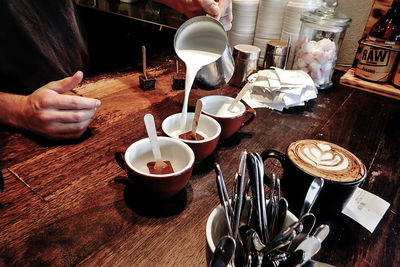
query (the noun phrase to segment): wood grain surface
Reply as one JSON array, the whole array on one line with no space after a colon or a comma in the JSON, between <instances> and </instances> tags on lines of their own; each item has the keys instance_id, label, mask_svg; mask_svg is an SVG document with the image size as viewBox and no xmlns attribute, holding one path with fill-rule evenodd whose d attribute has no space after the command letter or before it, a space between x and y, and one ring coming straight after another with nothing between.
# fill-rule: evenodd
<instances>
[{"instance_id":1,"label":"wood grain surface","mask_svg":"<svg viewBox=\"0 0 400 267\"><path fill-rule=\"evenodd\" d=\"M125 173L114 160L114 149L118 146L126 146L146 136L143 117L147 113L152 113L159 130L163 119L172 114L181 111L183 100L183 91L171 90L172 78L175 63L172 59L158 68L149 69L157 78L155 91L142 92L139 88L139 73L130 71L109 74L87 80L74 92L80 95L99 98L102 102L90 126L90 130L79 140L56 142L46 140L28 133L4 127L0 128L0 165L5 183L5 190L0 196L0 266L203 266L207 266L205 228L207 218L214 207L219 203L213 168L215 160L220 163L228 188L232 188L233 177L237 167L241 151L261 152L265 149L270 148L282 151L294 140L310 138L333 142L353 152L364 162L368 170L368 177L361 187L383 198L392 204L373 234L343 215L333 222L332 230L315 259L337 266L400 266L400 247L397 236L400 230L399 202L400 130L400 103L396 100L343 86L336 83L333 88L319 92L318 98L305 105L280 112L258 108L256 120L227 141L220 142L214 155L196 165L188 185L176 196L166 201L157 201L139 192L129 184ZM235 97L239 90L227 85L216 91L192 90L189 105L192 110L198 98L206 95L221 94ZM11 174L6 168L11 168L48 202L43 202ZM267 174L273 172L280 173L280 166L275 162L267 162Z\"/></svg>"}]
</instances>

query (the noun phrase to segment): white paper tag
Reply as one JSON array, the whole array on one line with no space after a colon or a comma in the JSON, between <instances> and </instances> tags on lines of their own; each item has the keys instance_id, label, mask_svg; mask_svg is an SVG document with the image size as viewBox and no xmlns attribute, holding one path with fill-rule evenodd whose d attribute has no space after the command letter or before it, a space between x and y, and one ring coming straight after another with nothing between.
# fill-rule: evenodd
<instances>
[{"instance_id":1,"label":"white paper tag","mask_svg":"<svg viewBox=\"0 0 400 267\"><path fill-rule=\"evenodd\" d=\"M351 218L360 224L372 233L386 212L390 205L388 202L377 196L371 193L360 188L357 188L356 190L342 212L344 214Z\"/></svg>"}]
</instances>

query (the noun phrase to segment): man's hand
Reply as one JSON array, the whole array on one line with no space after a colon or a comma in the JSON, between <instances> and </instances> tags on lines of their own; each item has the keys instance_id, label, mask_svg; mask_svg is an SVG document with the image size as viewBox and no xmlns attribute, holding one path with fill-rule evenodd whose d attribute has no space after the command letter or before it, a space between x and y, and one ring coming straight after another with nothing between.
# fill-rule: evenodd
<instances>
[{"instance_id":1,"label":"man's hand","mask_svg":"<svg viewBox=\"0 0 400 267\"><path fill-rule=\"evenodd\" d=\"M200 15L208 14L212 16L218 20L223 24L226 31L230 30L232 26L231 22L233 18L232 13L232 0L219 0L218 2L213 0L155 0L158 2L162 3L171 7L184 14L189 18Z\"/></svg>"},{"instance_id":2,"label":"man's hand","mask_svg":"<svg viewBox=\"0 0 400 267\"><path fill-rule=\"evenodd\" d=\"M26 129L51 139L61 139L78 138L85 132L96 110L101 104L100 100L69 95L62 94L69 91L78 85L82 81L83 73L79 71L73 75L61 80L51 82L38 89L30 95L22 98L20 110L22 111L19 118L18 127Z\"/></svg>"},{"instance_id":3,"label":"man's hand","mask_svg":"<svg viewBox=\"0 0 400 267\"><path fill-rule=\"evenodd\" d=\"M213 16L223 24L226 31L230 30L232 26L232 21L233 17L232 12L232 1L230 0L219 0L218 4L215 1L211 0L197 0L203 2L203 8L206 13ZM217 8L215 8L216 4L217 4Z\"/></svg>"}]
</instances>

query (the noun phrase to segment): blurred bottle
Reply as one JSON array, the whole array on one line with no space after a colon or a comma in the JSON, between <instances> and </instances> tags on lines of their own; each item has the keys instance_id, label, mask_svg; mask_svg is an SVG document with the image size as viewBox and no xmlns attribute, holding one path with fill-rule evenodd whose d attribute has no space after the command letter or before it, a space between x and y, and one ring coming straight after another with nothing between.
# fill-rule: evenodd
<instances>
[{"instance_id":1,"label":"blurred bottle","mask_svg":"<svg viewBox=\"0 0 400 267\"><path fill-rule=\"evenodd\" d=\"M392 6L382 18L381 18L374 24L365 40L360 42L363 46L360 58L355 71L355 74L360 77L371 81L382 82L386 82L388 81L395 66L397 56L400 50L400 0L393 0Z\"/></svg>"},{"instance_id":2,"label":"blurred bottle","mask_svg":"<svg viewBox=\"0 0 400 267\"><path fill-rule=\"evenodd\" d=\"M399 61L397 65L397 67L394 72L392 78L392 82L395 86L400 87L400 58Z\"/></svg>"}]
</instances>

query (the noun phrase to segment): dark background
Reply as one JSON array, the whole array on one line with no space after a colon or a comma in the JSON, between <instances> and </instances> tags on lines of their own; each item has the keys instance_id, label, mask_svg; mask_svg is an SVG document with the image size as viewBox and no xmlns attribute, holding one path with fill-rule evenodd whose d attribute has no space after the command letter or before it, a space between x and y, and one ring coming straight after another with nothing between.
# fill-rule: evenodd
<instances>
[{"instance_id":1,"label":"dark background","mask_svg":"<svg viewBox=\"0 0 400 267\"><path fill-rule=\"evenodd\" d=\"M115 14L97 9L78 5L78 9L81 20L86 33L91 61L91 70L89 74L91 76L109 72L115 70L126 68L131 68L141 70L142 49L142 45L146 45L147 57L147 65L152 66L158 57L165 55L175 55L173 44L173 40L176 30L171 28L165 27L141 21L125 16L119 14Z\"/></svg>"}]
</instances>

